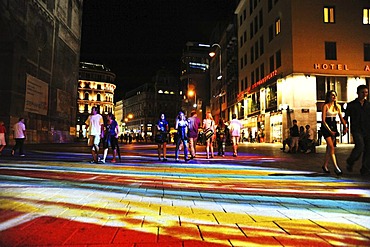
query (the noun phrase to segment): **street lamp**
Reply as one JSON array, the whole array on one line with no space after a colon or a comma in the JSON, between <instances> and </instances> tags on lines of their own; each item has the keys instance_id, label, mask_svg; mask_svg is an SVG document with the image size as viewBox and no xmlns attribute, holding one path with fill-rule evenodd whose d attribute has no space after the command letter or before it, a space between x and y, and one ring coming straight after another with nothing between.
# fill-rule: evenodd
<instances>
[{"instance_id":1,"label":"street lamp","mask_svg":"<svg viewBox=\"0 0 370 247\"><path fill-rule=\"evenodd\" d=\"M220 82L220 88L219 86L220 93L216 96L219 97L219 109L220 113L219 114L219 118L222 118L222 101L223 91L222 86L223 88L222 81L222 50L221 46L217 43L212 44L212 47L218 47L219 59L219 74L217 78ZM209 55L212 59L216 54L214 51L209 53Z\"/></svg>"},{"instance_id":2,"label":"street lamp","mask_svg":"<svg viewBox=\"0 0 370 247\"><path fill-rule=\"evenodd\" d=\"M194 97L194 102L193 107L196 108L197 108L196 93L194 90L189 90L188 93L188 97Z\"/></svg>"},{"instance_id":3,"label":"street lamp","mask_svg":"<svg viewBox=\"0 0 370 247\"><path fill-rule=\"evenodd\" d=\"M216 43L212 44L212 47L217 46L219 49L219 76L216 78L219 80L223 79L222 78L222 63L221 65L222 57L222 49L220 45ZM213 51L209 53L209 56L213 58L213 57L217 54Z\"/></svg>"}]
</instances>

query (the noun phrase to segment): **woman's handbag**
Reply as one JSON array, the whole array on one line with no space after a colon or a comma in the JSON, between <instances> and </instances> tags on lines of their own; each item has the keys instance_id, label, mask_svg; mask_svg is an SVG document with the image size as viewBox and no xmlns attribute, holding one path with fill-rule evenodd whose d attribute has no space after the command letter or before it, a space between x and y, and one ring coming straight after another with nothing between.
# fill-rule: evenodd
<instances>
[{"instance_id":1,"label":"woman's handbag","mask_svg":"<svg viewBox=\"0 0 370 247\"><path fill-rule=\"evenodd\" d=\"M205 134L206 140L210 139L214 134L214 131L210 128L209 128L205 130Z\"/></svg>"},{"instance_id":2,"label":"woman's handbag","mask_svg":"<svg viewBox=\"0 0 370 247\"><path fill-rule=\"evenodd\" d=\"M157 133L155 136L155 142L158 143L163 143L163 134L161 133Z\"/></svg>"},{"instance_id":3,"label":"woman's handbag","mask_svg":"<svg viewBox=\"0 0 370 247\"><path fill-rule=\"evenodd\" d=\"M167 132L160 132L156 134L155 137L155 142L158 143L163 143L168 141L167 138Z\"/></svg>"}]
</instances>

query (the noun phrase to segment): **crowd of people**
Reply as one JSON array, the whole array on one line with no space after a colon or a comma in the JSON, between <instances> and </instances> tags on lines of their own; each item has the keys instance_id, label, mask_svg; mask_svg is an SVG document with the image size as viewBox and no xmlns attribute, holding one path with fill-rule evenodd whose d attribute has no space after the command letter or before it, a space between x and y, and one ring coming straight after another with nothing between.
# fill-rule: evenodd
<instances>
[{"instance_id":1,"label":"crowd of people","mask_svg":"<svg viewBox=\"0 0 370 247\"><path fill-rule=\"evenodd\" d=\"M220 156L225 157L226 143L228 139L232 139L233 147L233 156L236 157L241 134L242 124L237 118L235 114L233 115L233 119L228 127L223 119L219 120L218 124L216 124L210 112L207 112L206 116L202 124L197 116L196 111L192 111L190 117L186 117L184 112L180 111L176 119L175 128L176 132L174 138L174 142L176 146L175 151L175 159L178 163L180 160L180 151L183 150L184 154L183 154L185 162L196 158L196 146L198 142L198 138L204 138L206 157L207 159L214 158L214 146L217 145L217 154ZM158 145L158 160L167 161L166 154L166 147L169 140L169 125L164 114L162 113L156 125L157 129L155 136L155 141ZM202 135L199 134L199 128L203 129Z\"/></svg>"},{"instance_id":2,"label":"crowd of people","mask_svg":"<svg viewBox=\"0 0 370 247\"><path fill-rule=\"evenodd\" d=\"M316 135L309 124L298 127L298 121L294 119L288 133L288 137L283 140L282 150L291 153L314 153L317 145L321 145L321 138L325 138L326 146L325 158L322 167L323 173L330 173L329 162L333 164L335 174L339 175L343 173L336 159L335 150L337 137L341 134L345 135L348 131L350 122L353 140L355 145L346 162L346 170L351 173L354 165L362 156L360 174L370 175L370 104L368 98L369 90L366 85L359 85L357 89L358 98L348 103L343 117L341 108L337 102L337 93L333 90L328 91L322 109L322 116L321 127L318 131L318 140L314 140ZM200 138L205 145L206 159L214 158L214 146L217 146L217 155L225 157L225 150L228 140L232 145L233 156L237 158L239 141L243 141L245 133L242 129L242 123L237 119L236 114L232 114L232 119L227 125L222 118L216 124L210 112L206 112L206 116L202 124L194 110L188 118L184 112L180 111L176 119L174 140L175 146L175 159L178 163L180 159L180 151L183 150L183 157L185 161L197 158L196 146ZM118 140L131 142L130 138L120 133L118 125L113 114L106 114L106 121L98 112L98 107L92 107L92 111L85 123L88 130L88 144L91 148L92 159L90 163L105 163L110 149L112 153L111 163L117 162L117 156L121 160L120 150ZM169 134L169 124L163 112L156 124L154 139L158 146L158 160L167 161L167 145L171 138ZM18 150L19 156L24 157L24 143L27 137L26 132L25 119L21 117L13 127L15 144L10 151L13 157ZM6 129L3 121L0 121L0 157L6 145ZM343 126L343 132L339 133L337 126L337 118ZM103 147L103 156L99 157L99 149L101 142ZM200 127L204 130L200 136Z\"/></svg>"}]
</instances>

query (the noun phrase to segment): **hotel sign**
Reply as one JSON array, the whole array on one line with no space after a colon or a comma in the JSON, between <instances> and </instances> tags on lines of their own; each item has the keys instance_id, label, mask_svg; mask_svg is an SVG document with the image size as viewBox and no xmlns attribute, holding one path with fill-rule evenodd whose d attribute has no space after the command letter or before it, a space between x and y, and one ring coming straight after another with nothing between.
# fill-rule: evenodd
<instances>
[{"instance_id":1,"label":"hotel sign","mask_svg":"<svg viewBox=\"0 0 370 247\"><path fill-rule=\"evenodd\" d=\"M345 64L314 64L314 69L332 70L349 70L347 65Z\"/></svg>"},{"instance_id":2,"label":"hotel sign","mask_svg":"<svg viewBox=\"0 0 370 247\"><path fill-rule=\"evenodd\" d=\"M324 64L316 63L314 65L314 69L332 70L343 71L341 70L345 71L349 70L349 68L347 64L330 64L322 63ZM364 67L364 71L370 71L370 65L365 65Z\"/></svg>"}]
</instances>

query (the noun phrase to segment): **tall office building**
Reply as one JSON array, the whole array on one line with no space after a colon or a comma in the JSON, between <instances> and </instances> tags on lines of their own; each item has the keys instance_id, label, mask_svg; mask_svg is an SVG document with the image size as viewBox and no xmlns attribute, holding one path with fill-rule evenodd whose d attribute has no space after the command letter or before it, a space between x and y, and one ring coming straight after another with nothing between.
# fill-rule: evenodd
<instances>
[{"instance_id":1,"label":"tall office building","mask_svg":"<svg viewBox=\"0 0 370 247\"><path fill-rule=\"evenodd\" d=\"M267 142L282 141L284 134L290 126L293 119L298 119L298 125L310 124L315 131L320 127L321 117L321 108L324 102L326 90L337 90L339 104L345 109L345 103L356 98L356 87L361 84L369 85L370 77L370 8L368 1L324 0L268 0L264 1L256 0L241 0L236 10L238 25L238 45L239 69L238 102L241 106L239 116L243 121L245 132L250 133L255 137L256 133ZM339 142L350 142L350 136L339 136Z\"/></svg>"},{"instance_id":2,"label":"tall office building","mask_svg":"<svg viewBox=\"0 0 370 247\"><path fill-rule=\"evenodd\" d=\"M196 110L199 118L203 119L207 111L211 111L210 106L210 96L209 63L210 56L209 58L210 45L197 42L187 42L183 51L181 62L182 65L180 78L181 82L181 86L180 93L182 97L182 108L185 112L186 116L190 116L191 111Z\"/></svg>"}]
</instances>

